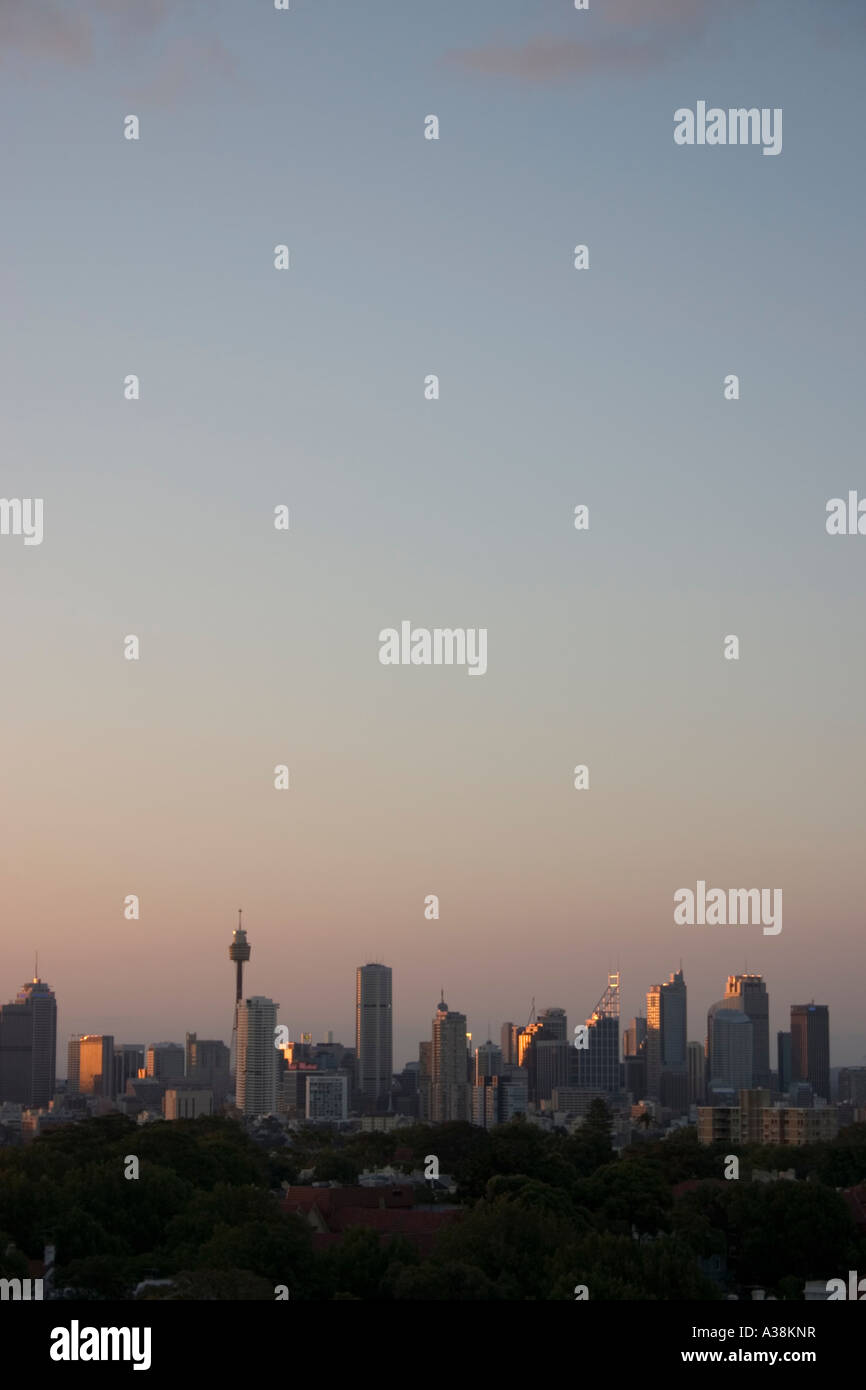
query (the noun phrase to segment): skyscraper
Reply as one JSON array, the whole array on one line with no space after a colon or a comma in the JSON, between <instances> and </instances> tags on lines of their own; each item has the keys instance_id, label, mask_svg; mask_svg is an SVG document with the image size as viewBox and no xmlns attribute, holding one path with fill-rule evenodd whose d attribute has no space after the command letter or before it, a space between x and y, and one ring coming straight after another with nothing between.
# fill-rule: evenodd
<instances>
[{"instance_id":1,"label":"skyscraper","mask_svg":"<svg viewBox=\"0 0 866 1390\"><path fill-rule=\"evenodd\" d=\"M791 1033L779 1030L777 1034L777 1049L778 1091L783 1094L789 1091L791 1083Z\"/></svg>"},{"instance_id":2,"label":"skyscraper","mask_svg":"<svg viewBox=\"0 0 866 1390\"><path fill-rule=\"evenodd\" d=\"M57 1007L54 994L46 982L35 974L32 980L23 985L14 1001L0 1008L0 1101L11 1101L27 1107L46 1107L53 1096L55 1088Z\"/></svg>"},{"instance_id":3,"label":"skyscraper","mask_svg":"<svg viewBox=\"0 0 866 1390\"><path fill-rule=\"evenodd\" d=\"M637 1016L632 1019L630 1026L623 1031L623 1053L625 1057L634 1057L645 1054L647 1027L646 1017Z\"/></svg>"},{"instance_id":4,"label":"skyscraper","mask_svg":"<svg viewBox=\"0 0 866 1390\"><path fill-rule=\"evenodd\" d=\"M146 1071L148 1077L166 1081L183 1077L185 1072L185 1049L182 1045L170 1042L164 1042L148 1046L146 1056Z\"/></svg>"},{"instance_id":5,"label":"skyscraper","mask_svg":"<svg viewBox=\"0 0 866 1390\"><path fill-rule=\"evenodd\" d=\"M114 1069L113 1090L115 1096L125 1095L128 1080L134 1081L138 1079L139 1070L145 1070L145 1046L138 1044L123 1044L114 1048Z\"/></svg>"},{"instance_id":6,"label":"skyscraper","mask_svg":"<svg viewBox=\"0 0 866 1390\"><path fill-rule=\"evenodd\" d=\"M814 1094L830 1101L829 1007L825 1005L816 1005L813 1000L810 1004L791 1005L791 1053L792 1083L807 1082L812 1088Z\"/></svg>"},{"instance_id":7,"label":"skyscraper","mask_svg":"<svg viewBox=\"0 0 866 1390\"><path fill-rule=\"evenodd\" d=\"M236 1104L242 1113L255 1115L276 1113L277 1050L275 1044L275 1034L278 1004L263 996L255 996L237 1003L237 1057Z\"/></svg>"},{"instance_id":8,"label":"skyscraper","mask_svg":"<svg viewBox=\"0 0 866 1390\"><path fill-rule=\"evenodd\" d=\"M574 1047L572 1065L574 1083L581 1089L608 1094L618 1092L620 1088L620 978L618 972L608 974L608 985L587 1022L587 1048Z\"/></svg>"},{"instance_id":9,"label":"skyscraper","mask_svg":"<svg viewBox=\"0 0 866 1390\"><path fill-rule=\"evenodd\" d=\"M689 1041L687 1047L687 1062L689 1081L689 1104L703 1104L705 1096L705 1081L706 1061L704 1048L700 1042L694 1041Z\"/></svg>"},{"instance_id":10,"label":"skyscraper","mask_svg":"<svg viewBox=\"0 0 866 1390\"><path fill-rule=\"evenodd\" d=\"M475 1056L474 1079L476 1085L481 1084L484 1077L502 1074L503 1062L502 1050L493 1043L489 1038L485 1044L481 1045L475 1049Z\"/></svg>"},{"instance_id":11,"label":"skyscraper","mask_svg":"<svg viewBox=\"0 0 866 1390\"><path fill-rule=\"evenodd\" d=\"M470 1090L468 1078L468 1050L466 1016L449 1010L443 994L434 1017L431 1057L431 1121L438 1122L457 1120L466 1121L470 1120Z\"/></svg>"},{"instance_id":12,"label":"skyscraper","mask_svg":"<svg viewBox=\"0 0 866 1390\"><path fill-rule=\"evenodd\" d=\"M753 1076L752 1085L757 1088L768 1088L770 1083L769 1006L766 984L760 974L729 975L726 985L725 1007L729 1009L741 1008L752 1021L753 1060Z\"/></svg>"},{"instance_id":13,"label":"skyscraper","mask_svg":"<svg viewBox=\"0 0 866 1390\"><path fill-rule=\"evenodd\" d=\"M567 1014L565 1009L560 1007L548 1007L540 1012L538 1019L538 1026L543 1029L545 1041L568 1041L568 1033Z\"/></svg>"},{"instance_id":14,"label":"skyscraper","mask_svg":"<svg viewBox=\"0 0 866 1390\"><path fill-rule=\"evenodd\" d=\"M212 1089L214 1104L217 1108L223 1104L226 1096L232 1089L230 1077L230 1051L222 1040L198 1039L197 1033L187 1033L185 1040L185 1077L198 1081L201 1086Z\"/></svg>"},{"instance_id":15,"label":"skyscraper","mask_svg":"<svg viewBox=\"0 0 866 1390\"><path fill-rule=\"evenodd\" d=\"M517 1039L521 1027L511 1021L505 1021L501 1027L501 1048L504 1064L511 1064L515 1065L519 1063Z\"/></svg>"},{"instance_id":16,"label":"skyscraper","mask_svg":"<svg viewBox=\"0 0 866 1390\"><path fill-rule=\"evenodd\" d=\"M356 970L356 1013L355 1042L357 1086L366 1108L387 1109L391 1094L393 1061L392 969L380 963L369 963Z\"/></svg>"},{"instance_id":17,"label":"skyscraper","mask_svg":"<svg viewBox=\"0 0 866 1390\"><path fill-rule=\"evenodd\" d=\"M671 974L669 983L653 986L647 995L647 1095L654 1099L663 1099L666 1088L663 1084L663 1073L683 1074L687 1077L687 993L682 970ZM688 1086L686 1078L685 1092L687 1097Z\"/></svg>"},{"instance_id":18,"label":"skyscraper","mask_svg":"<svg viewBox=\"0 0 866 1390\"><path fill-rule=\"evenodd\" d=\"M243 966L251 957L251 947L247 940L246 932L242 927L242 910L238 908L238 926L234 931L232 941L229 947L229 957L236 965L236 986L230 1057L230 1066L232 1073L236 1071L237 1049L237 1010L243 994Z\"/></svg>"},{"instance_id":19,"label":"skyscraper","mask_svg":"<svg viewBox=\"0 0 866 1390\"><path fill-rule=\"evenodd\" d=\"M740 1090L748 1090L753 1088L754 1028L752 1020L743 1009L733 1007L731 998L727 996L711 1006L708 1012L707 1082L709 1095L718 1089L731 1090L738 1094Z\"/></svg>"},{"instance_id":20,"label":"skyscraper","mask_svg":"<svg viewBox=\"0 0 866 1390\"><path fill-rule=\"evenodd\" d=\"M114 1090L114 1039L112 1035L73 1035L68 1046L68 1075L67 1088L69 1092L112 1098Z\"/></svg>"}]
</instances>

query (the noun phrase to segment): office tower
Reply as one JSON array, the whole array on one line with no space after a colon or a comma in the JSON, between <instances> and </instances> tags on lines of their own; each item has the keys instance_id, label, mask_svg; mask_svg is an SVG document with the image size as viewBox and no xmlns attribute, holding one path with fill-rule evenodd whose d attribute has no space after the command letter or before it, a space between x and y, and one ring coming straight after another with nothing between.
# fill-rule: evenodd
<instances>
[{"instance_id":1,"label":"office tower","mask_svg":"<svg viewBox=\"0 0 866 1390\"><path fill-rule=\"evenodd\" d=\"M210 1088L198 1088L185 1085L181 1087L169 1087L164 1091L163 1106L164 1118L168 1121L182 1119L192 1119L213 1114L213 1094Z\"/></svg>"},{"instance_id":2,"label":"office tower","mask_svg":"<svg viewBox=\"0 0 866 1390\"><path fill-rule=\"evenodd\" d=\"M641 1053L636 1056L626 1056L624 1063L624 1088L631 1095L633 1104L646 1098L646 1076L647 1070L645 1053Z\"/></svg>"},{"instance_id":3,"label":"office tower","mask_svg":"<svg viewBox=\"0 0 866 1390\"><path fill-rule=\"evenodd\" d=\"M254 996L237 1003L237 1051L236 1106L244 1114L251 1115L276 1113L276 1081L277 1069L275 1039L278 1004L266 997Z\"/></svg>"},{"instance_id":4,"label":"office tower","mask_svg":"<svg viewBox=\"0 0 866 1390\"><path fill-rule=\"evenodd\" d=\"M499 1087L500 1075L492 1074L482 1074L472 1087L472 1114L471 1121L474 1126L490 1129L499 1123L498 1113L499 1109Z\"/></svg>"},{"instance_id":5,"label":"office tower","mask_svg":"<svg viewBox=\"0 0 866 1390\"><path fill-rule=\"evenodd\" d=\"M754 1058L754 1025L743 1009L728 1007L729 1001L727 997L712 1005L708 1012L708 1062L707 1071L708 1091L725 1089L735 1091L752 1089Z\"/></svg>"},{"instance_id":6,"label":"office tower","mask_svg":"<svg viewBox=\"0 0 866 1390\"><path fill-rule=\"evenodd\" d=\"M503 1057L501 1049L488 1039L486 1043L475 1049L474 1083L479 1085L484 1077L501 1075L503 1066Z\"/></svg>"},{"instance_id":7,"label":"office tower","mask_svg":"<svg viewBox=\"0 0 866 1390\"><path fill-rule=\"evenodd\" d=\"M620 981L619 972L608 974L608 985L591 1016L586 1020L587 1036L587 1048L572 1047L572 1082L579 1089L608 1094L620 1091L620 1036L619 1032L620 1012Z\"/></svg>"},{"instance_id":8,"label":"office tower","mask_svg":"<svg viewBox=\"0 0 866 1390\"><path fill-rule=\"evenodd\" d=\"M222 1040L206 1040L198 1039L196 1033L187 1033L185 1040L185 1077L196 1081L200 1086L212 1089L215 1108L223 1105L226 1097L232 1090L230 1075L230 1050Z\"/></svg>"},{"instance_id":9,"label":"office tower","mask_svg":"<svg viewBox=\"0 0 866 1390\"><path fill-rule=\"evenodd\" d=\"M761 974L728 975L726 985L725 1008L741 1008L751 1020L753 1029L753 1086L757 1088L768 1088L770 1083L769 1004L766 985Z\"/></svg>"},{"instance_id":10,"label":"office tower","mask_svg":"<svg viewBox=\"0 0 866 1390\"><path fill-rule=\"evenodd\" d=\"M520 1026L510 1021L502 1023L501 1032L501 1048L504 1065L512 1064L517 1065L519 1061L517 1043L517 1037L520 1030Z\"/></svg>"},{"instance_id":11,"label":"office tower","mask_svg":"<svg viewBox=\"0 0 866 1390\"><path fill-rule=\"evenodd\" d=\"M840 1069L838 1075L838 1099L840 1103L848 1104L861 1109L866 1105L866 1068L860 1067Z\"/></svg>"},{"instance_id":12,"label":"office tower","mask_svg":"<svg viewBox=\"0 0 866 1390\"><path fill-rule=\"evenodd\" d=\"M810 1004L791 1005L791 1052L792 1082L808 1082L816 1096L823 1097L829 1104L830 1093L829 1007L825 1005L816 1005L813 1000Z\"/></svg>"},{"instance_id":13,"label":"office tower","mask_svg":"<svg viewBox=\"0 0 866 1390\"><path fill-rule=\"evenodd\" d=\"M538 1017L538 1025L543 1031L546 1040L561 1041L568 1041L568 1027L566 1010L559 1007L551 1007L541 1011Z\"/></svg>"},{"instance_id":14,"label":"office tower","mask_svg":"<svg viewBox=\"0 0 866 1390\"><path fill-rule=\"evenodd\" d=\"M526 1069L516 1069L508 1074L489 1074L482 1076L472 1088L472 1110L471 1121L475 1126L489 1129L500 1124L507 1124L514 1115L526 1113L528 1104L528 1077ZM563 1045L553 1040L548 1044L555 1048Z\"/></svg>"},{"instance_id":15,"label":"office tower","mask_svg":"<svg viewBox=\"0 0 866 1390\"><path fill-rule=\"evenodd\" d=\"M467 1121L470 1117L466 1015L448 1010L443 991L433 1022L431 1058L431 1121L440 1123L455 1120Z\"/></svg>"},{"instance_id":16,"label":"office tower","mask_svg":"<svg viewBox=\"0 0 866 1390\"><path fill-rule=\"evenodd\" d=\"M139 1071L145 1069L145 1049L143 1045L135 1044L125 1044L115 1047L113 1063L113 1092L116 1097L126 1094L128 1080L138 1080Z\"/></svg>"},{"instance_id":17,"label":"office tower","mask_svg":"<svg viewBox=\"0 0 866 1390\"><path fill-rule=\"evenodd\" d=\"M791 1043L791 1032L777 1031L777 1040L778 1091L784 1095L789 1091L791 1084L791 1068L792 1064Z\"/></svg>"},{"instance_id":18,"label":"office tower","mask_svg":"<svg viewBox=\"0 0 866 1390\"><path fill-rule=\"evenodd\" d=\"M338 1123L346 1120L348 1116L347 1079L346 1074L339 1074L315 1072L307 1075L306 1082L305 1117L308 1121Z\"/></svg>"},{"instance_id":19,"label":"office tower","mask_svg":"<svg viewBox=\"0 0 866 1390\"><path fill-rule=\"evenodd\" d=\"M433 1042L424 1040L419 1042L418 1085L418 1117L423 1122L430 1122L432 1111Z\"/></svg>"},{"instance_id":20,"label":"office tower","mask_svg":"<svg viewBox=\"0 0 866 1390\"><path fill-rule=\"evenodd\" d=\"M355 1044L357 1087L366 1109L386 1109L390 1099L393 1067L392 1044L392 969L380 963L369 963L356 969L356 1011Z\"/></svg>"},{"instance_id":21,"label":"office tower","mask_svg":"<svg viewBox=\"0 0 866 1390\"><path fill-rule=\"evenodd\" d=\"M230 1068L233 1074L236 1069L237 1047L237 1011L243 995L243 966L251 957L251 947L247 940L246 932L242 927L242 910L238 909L238 926L234 931L232 941L229 948L230 959L236 964L235 999L230 1057Z\"/></svg>"},{"instance_id":22,"label":"office tower","mask_svg":"<svg viewBox=\"0 0 866 1390\"><path fill-rule=\"evenodd\" d=\"M661 1099L666 1088L661 1084L664 1071L685 1075L687 1095L687 993L682 970L671 974L669 983L653 986L647 995L647 1093L650 1098ZM677 1088L676 1083L671 1083L675 1092Z\"/></svg>"},{"instance_id":23,"label":"office tower","mask_svg":"<svg viewBox=\"0 0 866 1390\"><path fill-rule=\"evenodd\" d=\"M185 1072L185 1050L182 1045L170 1042L164 1042L147 1047L146 1070L147 1077L165 1081L182 1078Z\"/></svg>"},{"instance_id":24,"label":"office tower","mask_svg":"<svg viewBox=\"0 0 866 1390\"><path fill-rule=\"evenodd\" d=\"M74 1035L70 1040L68 1050L68 1073L67 1090L71 1093L100 1096L110 1099L113 1095L114 1071L114 1040L112 1035Z\"/></svg>"},{"instance_id":25,"label":"office tower","mask_svg":"<svg viewBox=\"0 0 866 1390\"><path fill-rule=\"evenodd\" d=\"M499 1094L498 1111L499 1123L506 1124L516 1115L526 1115L528 1108L528 1078L524 1070L517 1068L498 1078L497 1087Z\"/></svg>"},{"instance_id":26,"label":"office tower","mask_svg":"<svg viewBox=\"0 0 866 1390\"><path fill-rule=\"evenodd\" d=\"M571 1053L570 1045L567 1041L554 1038L548 1038L542 1033L534 1039L528 1055L528 1078L530 1095L536 1104L552 1100L554 1091L568 1086L570 1077Z\"/></svg>"},{"instance_id":27,"label":"office tower","mask_svg":"<svg viewBox=\"0 0 866 1390\"><path fill-rule=\"evenodd\" d=\"M0 1008L0 1102L14 1102L28 1108L46 1107L53 1096L55 1088L57 1007L55 995L49 986L35 974L32 980L24 984L13 1001Z\"/></svg>"},{"instance_id":28,"label":"office tower","mask_svg":"<svg viewBox=\"0 0 866 1390\"><path fill-rule=\"evenodd\" d=\"M689 1104L702 1104L705 1096L705 1051L703 1045L696 1041L690 1041L687 1046L687 1066L689 1081Z\"/></svg>"},{"instance_id":29,"label":"office tower","mask_svg":"<svg viewBox=\"0 0 866 1390\"><path fill-rule=\"evenodd\" d=\"M624 1057L636 1057L645 1053L647 1030L647 1021L645 1017L637 1016L632 1019L630 1026L623 1031L623 1051Z\"/></svg>"},{"instance_id":30,"label":"office tower","mask_svg":"<svg viewBox=\"0 0 866 1390\"><path fill-rule=\"evenodd\" d=\"M527 1055L534 1038L542 1025L536 1023L532 1023L518 1029L515 1039L517 1064L521 1067L527 1065Z\"/></svg>"}]
</instances>

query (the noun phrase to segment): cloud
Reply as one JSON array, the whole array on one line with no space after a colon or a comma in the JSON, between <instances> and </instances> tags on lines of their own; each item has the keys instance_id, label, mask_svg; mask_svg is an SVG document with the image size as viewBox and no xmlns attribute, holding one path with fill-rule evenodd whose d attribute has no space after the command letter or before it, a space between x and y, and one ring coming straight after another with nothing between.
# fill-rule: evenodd
<instances>
[{"instance_id":1,"label":"cloud","mask_svg":"<svg viewBox=\"0 0 866 1390\"><path fill-rule=\"evenodd\" d=\"M138 96L169 105L203 75L225 78L235 75L235 60L217 36L203 32L198 13L204 0L74 0L74 13L68 13L54 0L0 0L0 57L31 64L59 64L80 68L95 62L97 51L108 46L112 63L132 66L139 81ZM195 25L195 36L167 35L158 51L142 41L155 38L163 27L176 18Z\"/></svg>"},{"instance_id":2,"label":"cloud","mask_svg":"<svg viewBox=\"0 0 866 1390\"><path fill-rule=\"evenodd\" d=\"M701 39L721 13L716 0L607 0L597 10L574 14L574 24L586 26L581 37L538 36L519 44L491 43L475 48L451 51L445 56L448 63L475 72L541 82L552 82L599 73L638 74L652 70L680 56ZM755 0L726 0L726 16L734 9L747 9Z\"/></svg>"},{"instance_id":3,"label":"cloud","mask_svg":"<svg viewBox=\"0 0 866 1390\"><path fill-rule=\"evenodd\" d=\"M49 4L34 5L33 0L0 0L0 53L7 55L15 53L26 58L46 58L70 64L84 64L90 59L92 51L92 27L85 14L65 14L56 6Z\"/></svg>"}]
</instances>

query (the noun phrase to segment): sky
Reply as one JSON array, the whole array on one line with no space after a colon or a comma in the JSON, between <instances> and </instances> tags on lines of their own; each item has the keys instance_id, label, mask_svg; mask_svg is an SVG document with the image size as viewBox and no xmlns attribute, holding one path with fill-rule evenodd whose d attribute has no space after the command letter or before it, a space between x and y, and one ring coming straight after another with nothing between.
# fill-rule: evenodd
<instances>
[{"instance_id":1,"label":"sky","mask_svg":"<svg viewBox=\"0 0 866 1390\"><path fill-rule=\"evenodd\" d=\"M437 0L438 4L296 0L282 13L265 0L80 0L76 5L0 0L2 476L4 498L44 498L43 543L0 535L3 755L0 998L10 999L38 963L58 997L60 1074L70 1033L109 1032L118 1042L230 1036L234 978L227 952L240 905L252 948L245 989L274 998L290 1031L354 1043L354 968L375 959L394 969L395 1068L416 1057L442 991L478 1040L549 1005L583 1022L618 968L626 1022L683 961L693 1040L730 972L762 972L769 987L771 1032L787 1027L791 1002L830 1005L832 1065L866 1063L862 997L864 766L864 537L826 534L826 501L866 487L863 463L862 82L866 21L855 0L591 0L587 13L562 0ZM696 885L783 889L783 931L674 924L673 893ZM674 144L674 111L707 105L783 109L783 151ZM406 620L419 627L487 628L488 670L381 665L379 633ZM140 376L140 400L123 399L127 374ZM126 635L139 636L140 660L123 659ZM127 894L140 897L140 920L123 917ZM589 269L574 270L575 245L589 246ZM277 505L290 507L289 531L273 528ZM290 247L290 269L274 269L276 245ZM123 138L128 113L139 117L140 140ZM589 767L589 790L574 789L575 765ZM426 895L439 895L440 919L424 918ZM728 634L740 637L739 661L723 657ZM589 530L574 529L576 505L589 506ZM740 399L724 399L729 373L740 377ZM278 764L290 768L289 790L273 787ZM435 372L441 396L425 400L424 379Z\"/></svg>"}]
</instances>

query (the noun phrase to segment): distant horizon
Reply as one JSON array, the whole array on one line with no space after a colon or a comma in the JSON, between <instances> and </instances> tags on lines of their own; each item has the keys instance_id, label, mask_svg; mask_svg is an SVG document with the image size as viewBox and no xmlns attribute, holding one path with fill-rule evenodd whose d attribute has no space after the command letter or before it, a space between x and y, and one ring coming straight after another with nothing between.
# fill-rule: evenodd
<instances>
[{"instance_id":1,"label":"distant horizon","mask_svg":"<svg viewBox=\"0 0 866 1390\"><path fill-rule=\"evenodd\" d=\"M155 1046L161 1043L174 1043L182 1047L185 1045L185 1032L196 1033L200 1040L214 1040L221 1041L228 1047L230 1043L230 1032L228 1038L216 1033L207 1033L195 1028L185 1028L180 1036L173 1037L169 1035L140 1042L114 1033L109 1029L89 1028L80 1031L96 1036L113 1036L116 1046L140 1046L146 1051L148 1047ZM856 1061L837 1062L833 1060L834 1053L832 1028L833 1008L831 1003L814 999L800 999L789 1005L788 1009L795 1006L813 1003L823 1004L828 1007L831 1027L830 1038L830 1072L866 1065L866 1058ZM327 1044L327 1035L329 1031L335 1034L334 1043L354 1050L355 1045L354 1024L348 1041L338 1036L338 1030L332 1027L324 1027L324 1037L316 1039L315 1031L298 1026L298 1037L291 1036L292 1030L290 1030L290 1041L295 1042L300 1041L300 1033L313 1031L314 1040L312 1046ZM474 1055L475 1048L490 1040L500 1047L501 1029L505 1022L516 1023L520 1026L526 1026L518 1020L502 1018L490 1038L481 1038L481 1032L476 1033L470 1026L466 1029L472 1036L471 1051ZM66 1062L66 1046L70 1038L75 1036L75 1031L63 1034L65 1042L61 1043L59 1036L61 1011L56 989L43 975L38 980L50 988L58 1001L58 1060L62 1057ZM622 1060L622 1047L623 1033L634 1017L646 1017L646 1007L644 998L644 1010L622 1012L619 1019L620 1045L620 1060ZM776 1048L778 1032L790 1032L790 1014L788 1014L788 1028L774 1028L771 1023L769 1031L771 1070L777 1071L779 1057L775 1056L775 1066L772 1065ZM567 1018L570 1026L573 1018L577 1019L578 1015L570 1012L566 1004L549 1002L536 1006L536 1016L549 1008L565 1008ZM706 1028L700 1037L690 1036L687 1028L687 1041L700 1043L703 1048L706 1038ZM685 967L681 964L687 993L687 1019L690 999L688 977ZM766 986L772 1015L773 1003L773 995L766 977L762 976ZM403 1067L409 1062L418 1062L417 1048L414 1056L410 1056L403 1062ZM707 1007L724 997L724 988L710 1002ZM591 1008L580 1016L580 1022L586 1021L591 1013ZM359 964L379 964L388 965L388 961L367 961ZM418 1042L431 1040L428 1035L419 1035ZM395 1066L394 1075L398 1074L404 1068ZM0 998L0 1004L11 1001L15 997L13 993L9 1001ZM67 1080L68 1077L57 1074L57 1080ZM749 972L729 971L730 975ZM31 977L26 983L35 982L37 977ZM453 1012L464 1013L464 1009L456 1008ZM254 997L245 991L243 997L247 998ZM654 984L665 983L667 980L657 980ZM471 1021L467 1014L467 1025ZM395 997L397 992L395 987L394 993ZM706 1023L706 1010L704 1017ZM761 972L750 972L757 974Z\"/></svg>"}]
</instances>

